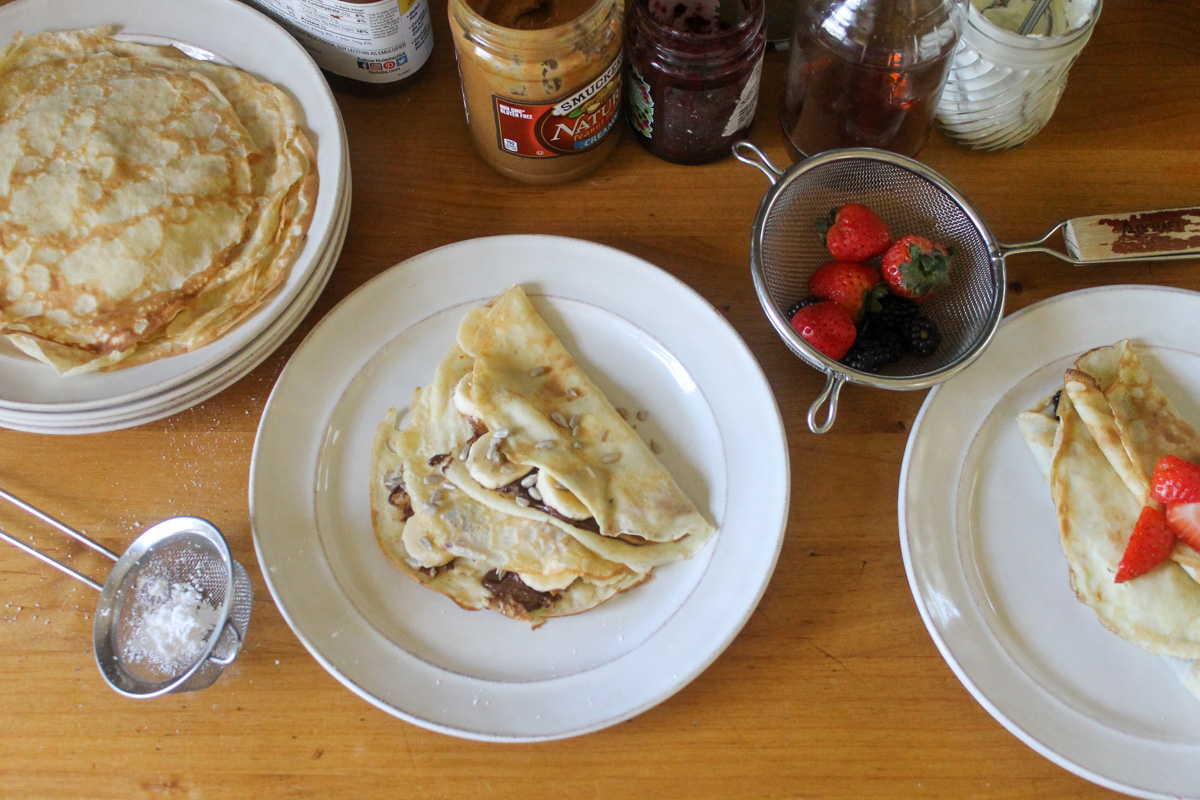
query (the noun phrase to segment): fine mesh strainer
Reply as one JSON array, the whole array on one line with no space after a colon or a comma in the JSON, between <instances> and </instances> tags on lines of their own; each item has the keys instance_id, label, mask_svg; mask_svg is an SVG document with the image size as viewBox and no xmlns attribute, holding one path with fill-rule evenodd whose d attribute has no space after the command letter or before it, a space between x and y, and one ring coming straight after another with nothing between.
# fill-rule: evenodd
<instances>
[{"instance_id":1,"label":"fine mesh strainer","mask_svg":"<svg viewBox=\"0 0 1200 800\"><path fill-rule=\"evenodd\" d=\"M1073 264L1105 263L1135 258L1141 260L1195 257L1200 250L1200 209L1179 209L1063 220L1036 241L1008 244L997 241L984 220L966 197L943 177L913 159L869 148L831 150L780 170L756 146L744 141L733 144L734 157L761 170L772 183L757 212L751 242L751 270L759 300L771 323L792 351L827 376L825 386L808 411L807 423L814 433L828 432L834 422L840 389L846 381L889 390L925 389L952 377L979 356L995 332L1003 311L1006 282L1005 258L1011 254L1041 252ZM800 337L791 326L785 311L808 293L808 276L831 258L816 225L831 209L850 202L867 204L886 221L893 234L917 233L954 247L950 285L923 303L922 309L938 325L944 341L934 354L924 359L903 359L876 374L855 370L825 356ZM1044 245L1061 230L1067 254ZM1153 229L1138 242L1129 241L1130 230ZM829 404L824 420L818 418L822 405Z\"/></svg>"},{"instance_id":2,"label":"fine mesh strainer","mask_svg":"<svg viewBox=\"0 0 1200 800\"><path fill-rule=\"evenodd\" d=\"M212 684L239 653L249 624L253 592L246 570L233 559L221 532L207 521L192 517L172 517L145 530L120 557L81 533L0 488L2 498L116 562L103 585L0 530L0 538L101 592L93 625L94 652L99 669L110 686L124 696L141 698L202 689Z\"/></svg>"}]
</instances>

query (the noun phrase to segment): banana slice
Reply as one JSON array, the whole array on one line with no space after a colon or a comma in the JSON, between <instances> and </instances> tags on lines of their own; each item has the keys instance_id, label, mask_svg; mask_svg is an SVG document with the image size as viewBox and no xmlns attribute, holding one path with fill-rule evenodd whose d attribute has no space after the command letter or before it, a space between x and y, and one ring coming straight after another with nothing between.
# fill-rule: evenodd
<instances>
[{"instance_id":1,"label":"banana slice","mask_svg":"<svg viewBox=\"0 0 1200 800\"><path fill-rule=\"evenodd\" d=\"M535 485L542 498L542 502L556 510L564 516L573 520L582 520L593 516L590 510L571 492L560 484L555 478L544 471L539 471Z\"/></svg>"},{"instance_id":2,"label":"banana slice","mask_svg":"<svg viewBox=\"0 0 1200 800\"><path fill-rule=\"evenodd\" d=\"M470 447L465 463L468 471L474 480L486 489L498 489L532 472L532 467L511 462L503 454L500 449L503 437L497 437L495 432L489 431L478 438Z\"/></svg>"}]
</instances>

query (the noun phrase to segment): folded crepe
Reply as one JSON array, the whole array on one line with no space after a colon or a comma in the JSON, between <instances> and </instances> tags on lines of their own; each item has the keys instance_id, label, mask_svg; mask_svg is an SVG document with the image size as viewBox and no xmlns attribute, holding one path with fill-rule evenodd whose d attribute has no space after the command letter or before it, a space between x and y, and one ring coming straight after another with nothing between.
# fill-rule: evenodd
<instances>
[{"instance_id":1,"label":"folded crepe","mask_svg":"<svg viewBox=\"0 0 1200 800\"><path fill-rule=\"evenodd\" d=\"M710 541L715 531L629 424L577 364L519 287L514 285L483 308L470 311L429 386L417 390L408 426L397 427L394 409L378 428L372 454L371 501L375 533L384 552L408 575L466 608L487 608L538 625L547 618L582 612L646 580L655 566L693 556Z\"/></svg>"},{"instance_id":2,"label":"folded crepe","mask_svg":"<svg viewBox=\"0 0 1200 800\"><path fill-rule=\"evenodd\" d=\"M438 369L431 385L415 392L410 426L398 429L394 409L378 427L372 450L371 507L375 534L385 554L405 574L468 609L490 608L536 627L549 618L582 612L645 580L648 576L597 556L555 526L528 518L510 518L470 498L441 471L448 460L474 437L473 429L449 403L450 391L471 363L455 344Z\"/></svg>"},{"instance_id":3,"label":"folded crepe","mask_svg":"<svg viewBox=\"0 0 1200 800\"><path fill-rule=\"evenodd\" d=\"M1134 349L1125 341L1086 353L1065 373L1063 389L1017 417L1022 433L1050 487L1059 522L1061 546L1068 564L1071 586L1080 601L1092 608L1103 625L1118 635L1152 653L1167 657L1184 684L1200 697L1195 659L1200 658L1200 585L1189 575L1189 564L1197 554L1180 543L1178 558L1120 585L1113 580L1127 542L1148 495L1149 480L1158 457L1172 452L1184 456L1200 439L1181 418L1142 365Z\"/></svg>"},{"instance_id":4,"label":"folded crepe","mask_svg":"<svg viewBox=\"0 0 1200 800\"><path fill-rule=\"evenodd\" d=\"M641 571L695 555L710 541L715 531L642 439L585 373L541 317L520 287L512 286L487 305L470 313L459 328L458 344L473 360L471 372L460 380L453 394L454 407L481 433L464 460L454 459L445 473L480 502L506 514L552 523L598 554ZM533 482L534 494L523 484Z\"/></svg>"}]
</instances>

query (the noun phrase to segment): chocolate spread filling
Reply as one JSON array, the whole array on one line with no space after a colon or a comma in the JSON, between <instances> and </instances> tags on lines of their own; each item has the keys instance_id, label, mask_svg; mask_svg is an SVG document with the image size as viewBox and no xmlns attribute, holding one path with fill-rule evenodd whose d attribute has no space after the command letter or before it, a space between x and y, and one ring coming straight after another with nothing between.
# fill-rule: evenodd
<instances>
[{"instance_id":1,"label":"chocolate spread filling","mask_svg":"<svg viewBox=\"0 0 1200 800\"><path fill-rule=\"evenodd\" d=\"M555 593L539 591L529 586L521 580L517 573L492 569L484 575L481 582L501 604L520 607L529 612L550 607L554 602L556 597Z\"/></svg>"},{"instance_id":2,"label":"chocolate spread filling","mask_svg":"<svg viewBox=\"0 0 1200 800\"><path fill-rule=\"evenodd\" d=\"M550 515L580 529L599 534L600 530L597 522L594 517L589 517L583 520L572 519L546 503L535 499L531 496L527 487L521 485L521 481L527 479L528 475L500 487L496 491L516 497L521 497L528 501L528 506ZM537 474L538 470L534 469L530 474Z\"/></svg>"},{"instance_id":3,"label":"chocolate spread filling","mask_svg":"<svg viewBox=\"0 0 1200 800\"><path fill-rule=\"evenodd\" d=\"M402 521L406 521L413 516L414 512L411 502L411 498L407 492L404 484L400 483L396 487L392 489L388 497L388 502L400 510Z\"/></svg>"}]
</instances>

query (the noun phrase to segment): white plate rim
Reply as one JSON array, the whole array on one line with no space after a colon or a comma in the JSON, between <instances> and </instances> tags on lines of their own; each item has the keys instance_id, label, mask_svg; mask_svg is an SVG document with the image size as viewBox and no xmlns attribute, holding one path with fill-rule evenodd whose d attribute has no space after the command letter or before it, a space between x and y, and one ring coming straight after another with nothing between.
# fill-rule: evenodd
<instances>
[{"instance_id":1,"label":"white plate rim","mask_svg":"<svg viewBox=\"0 0 1200 800\"><path fill-rule=\"evenodd\" d=\"M920 492L918 458L927 457L931 443L940 435L939 446L946 449L946 434L938 434L939 417L999 366L1000 350L1018 349L1005 355L1019 364L1010 371L1009 387L1049 366L1093 348L1127 338L1153 348L1166 340L1178 348L1180 318L1160 310L1168 302L1192 307L1193 334L1200 334L1200 293L1169 287L1146 285L1108 285L1061 294L1027 306L1003 320L987 352L965 372L930 391L914 422L901 467L898 515L902 555L908 580L918 611L937 648L960 682L989 714L1026 745L1064 769L1105 788L1144 798L1200 798L1200 771L1193 748L1155 742L1074 713L1038 685L1006 656L1005 645L990 634L971 638L938 618L942 615L963 619L962 625L987 628L987 622L973 603L961 559L936 566L949 574L938 583L934 565L919 563L913 551L935 537L963 538L956 520L948 524L953 530L931 533L918 523L929 523L929 513L920 509L923 503L937 505L936 518L961 515L957 490L945 491L945 475L941 476L944 502L933 491ZM959 484L972 484L974 476L964 476L959 450L970 450L956 428L971 429L981 421L970 413L950 429L950 468ZM1173 768L1191 776L1192 789L1183 791L1162 776ZM976 647L984 649L994 659L988 667L982 667ZM1092 748L1122 755L1117 759L1094 756ZM1139 773L1135 759L1145 757L1152 766ZM1200 358L1199 335L1187 352ZM1134 647L1113 637L1107 642L1118 648ZM1016 344L1032 334L1038 338L1021 349ZM1057 543L1057 523L1051 519L1050 534ZM1129 319L1109 317L1110 310L1129 315ZM1035 713L1028 704L1044 703ZM1036 470L1031 458L1025 468ZM1065 561L1061 580L1066 584ZM1087 622L1100 627L1094 617Z\"/></svg>"},{"instance_id":2,"label":"white plate rim","mask_svg":"<svg viewBox=\"0 0 1200 800\"><path fill-rule=\"evenodd\" d=\"M89 27L105 24L119 25L121 34L159 36L199 46L288 90L301 106L307 131L318 135L314 144L321 173L321 184L308 239L296 255L284 282L258 311L215 342L187 354L98 376L78 375L99 385L72 400L56 400L49 396L39 401L0 397L0 407L20 411L70 412L102 409L166 391L198 376L228 357L236 349L249 345L299 293L324 256L349 175L346 139L341 113L324 77L307 52L277 24L253 8L232 0L195 0L186 4L164 3L153 0L111 0L105 3L83 4L66 0L17 0L0 8L0 41L6 43L13 34ZM0 384L24 385L32 369L39 378L49 367L5 350L0 362L13 361L13 379ZM42 382L49 388L54 382L48 374Z\"/></svg>"},{"instance_id":3,"label":"white plate rim","mask_svg":"<svg viewBox=\"0 0 1200 800\"><path fill-rule=\"evenodd\" d=\"M584 734L626 720L665 700L701 673L732 642L758 604L777 561L786 524L790 479L786 440L779 411L760 367L730 324L686 284L641 259L600 244L555 236L515 235L466 240L424 253L383 272L347 297L311 331L279 378L262 417L251 463L251 516L255 546L264 580L289 626L318 662L348 688L377 707L411 723L454 736L489 741L543 741ZM311 530L294 533L304 525L283 525L265 505L287 497L280 507L294 509L293 497L306 507L294 512L315 527L314 443L297 445L308 455L298 462L289 451L290 471L303 477L271 487L271 464L281 441L303 437L274 419L278 408L290 402L292 374L301 374L312 343L338 336L338 326L391 290L411 284L422 272L459 266L477 277L490 276L488 286L462 288L461 273L443 278L447 307L457 307L460 296L487 298L510 283L536 281L547 285L548 294L576 293L592 300L591 290L611 290L611 276L556 271L545 255L556 255L588 253L589 257L607 259L616 278L639 277L645 291L659 292L665 301L685 302L697 317L697 329L741 353L736 367L745 395L762 414L750 423L755 430L767 432L754 456L777 470L761 487L766 524L758 526L762 549L733 549L737 542L726 518L711 546L712 558L734 558L749 569L725 598L728 616L717 615L706 629L685 633L680 620L696 606L691 594L661 631L627 655L591 671L588 677L602 683L620 676L621 662L688 641L676 655L674 674L646 682L655 685L645 692L639 687L598 711L580 705L570 725L552 727L526 720L501 725L453 722L434 713L416 713L382 697L378 688L346 674L349 657L341 652L347 637L333 647L324 628L332 625L300 606L315 592L322 595L322 615L331 600L324 594L338 590L327 565L306 558L300 568L291 563L290 553L316 540ZM525 708L521 704L552 692L556 702L571 702L576 676L518 683L478 680L407 660L397 651L397 663L388 663L430 692L443 691L461 703L463 691L487 691L501 707ZM519 269L501 259L478 267L479 255L520 252ZM328 413L320 398L307 397L306 408L314 406L316 428ZM355 624L347 604L340 612L334 636ZM365 642L390 658L398 645ZM707 568L702 580L707 587L720 571ZM745 486L726 490L739 498ZM324 582L327 586L321 593L312 588ZM295 586L303 586L303 598L298 597Z\"/></svg>"}]
</instances>

